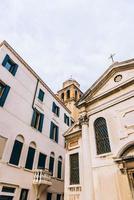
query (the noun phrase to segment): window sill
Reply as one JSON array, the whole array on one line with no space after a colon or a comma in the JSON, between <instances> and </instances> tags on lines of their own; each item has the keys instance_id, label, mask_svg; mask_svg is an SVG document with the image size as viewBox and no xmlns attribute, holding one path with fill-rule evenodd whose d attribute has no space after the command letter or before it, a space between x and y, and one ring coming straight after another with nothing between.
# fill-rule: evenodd
<instances>
[{"instance_id":1,"label":"window sill","mask_svg":"<svg viewBox=\"0 0 134 200\"><path fill-rule=\"evenodd\" d=\"M112 152L107 153L98 155L96 155L96 158L103 158L113 155Z\"/></svg>"},{"instance_id":2,"label":"window sill","mask_svg":"<svg viewBox=\"0 0 134 200\"><path fill-rule=\"evenodd\" d=\"M22 167L18 165L10 164L12 163L7 162L8 165L15 168L21 169Z\"/></svg>"},{"instance_id":3,"label":"window sill","mask_svg":"<svg viewBox=\"0 0 134 200\"><path fill-rule=\"evenodd\" d=\"M34 171L26 168L23 168L25 172L26 171L32 173L34 173Z\"/></svg>"}]
</instances>

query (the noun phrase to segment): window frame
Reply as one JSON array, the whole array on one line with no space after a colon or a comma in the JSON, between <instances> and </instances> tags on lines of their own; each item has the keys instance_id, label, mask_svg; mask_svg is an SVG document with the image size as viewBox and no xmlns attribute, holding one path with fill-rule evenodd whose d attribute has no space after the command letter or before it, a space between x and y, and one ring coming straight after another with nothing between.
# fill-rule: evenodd
<instances>
[{"instance_id":1,"label":"window frame","mask_svg":"<svg viewBox=\"0 0 134 200\"><path fill-rule=\"evenodd\" d=\"M111 149L111 143L110 141L108 129L106 119L103 117L98 117L94 122L94 130L95 136L96 152L97 156L101 156L107 154L111 154L112 150Z\"/></svg>"},{"instance_id":2,"label":"window frame","mask_svg":"<svg viewBox=\"0 0 134 200\"><path fill-rule=\"evenodd\" d=\"M40 87L38 95L38 99L42 102L43 102L45 93Z\"/></svg>"},{"instance_id":3,"label":"window frame","mask_svg":"<svg viewBox=\"0 0 134 200\"><path fill-rule=\"evenodd\" d=\"M2 65L5 69L7 69L14 77L18 69L18 64L15 63L8 54L6 54L3 60ZM8 62L10 66L10 68L7 68L9 67L5 65L7 65Z\"/></svg>"}]
</instances>

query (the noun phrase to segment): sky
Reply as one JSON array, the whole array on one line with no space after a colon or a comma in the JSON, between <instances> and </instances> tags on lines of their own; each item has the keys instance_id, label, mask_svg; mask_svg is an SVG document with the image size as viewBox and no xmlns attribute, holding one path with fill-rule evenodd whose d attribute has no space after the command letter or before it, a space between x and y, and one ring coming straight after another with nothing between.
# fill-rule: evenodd
<instances>
[{"instance_id":1,"label":"sky","mask_svg":"<svg viewBox=\"0 0 134 200\"><path fill-rule=\"evenodd\" d=\"M53 0L0 0L0 40L6 40L19 54L37 73L54 92L61 89L63 82L71 77L71 76L80 83L82 92L87 90L101 75L112 63L110 59L108 59L111 53L116 53L115 58L114 56L115 61L121 61L134 58L134 0Z\"/></svg>"}]
</instances>

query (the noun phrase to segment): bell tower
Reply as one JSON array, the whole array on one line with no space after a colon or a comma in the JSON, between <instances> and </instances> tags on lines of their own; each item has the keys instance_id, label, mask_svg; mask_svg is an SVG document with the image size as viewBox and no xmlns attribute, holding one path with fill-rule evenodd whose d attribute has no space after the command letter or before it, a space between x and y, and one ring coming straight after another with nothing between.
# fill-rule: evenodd
<instances>
[{"instance_id":1,"label":"bell tower","mask_svg":"<svg viewBox=\"0 0 134 200\"><path fill-rule=\"evenodd\" d=\"M83 93L82 92L80 89L80 84L75 80L71 78L67 80L68 81L63 82L63 86L62 89L57 92L58 96L61 101L63 101L67 108L71 111L72 115L72 117L76 122L78 118L78 109L75 105L76 101L78 101Z\"/></svg>"}]
</instances>

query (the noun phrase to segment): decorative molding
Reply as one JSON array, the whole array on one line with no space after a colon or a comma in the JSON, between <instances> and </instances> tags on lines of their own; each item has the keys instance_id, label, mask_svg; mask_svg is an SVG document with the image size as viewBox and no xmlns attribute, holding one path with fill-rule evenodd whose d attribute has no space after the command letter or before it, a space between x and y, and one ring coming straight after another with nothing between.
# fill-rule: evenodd
<instances>
[{"instance_id":1,"label":"decorative molding","mask_svg":"<svg viewBox=\"0 0 134 200\"><path fill-rule=\"evenodd\" d=\"M80 116L79 121L80 126L84 125L84 124L88 125L89 124L89 120L87 114L88 113L85 114Z\"/></svg>"}]
</instances>

